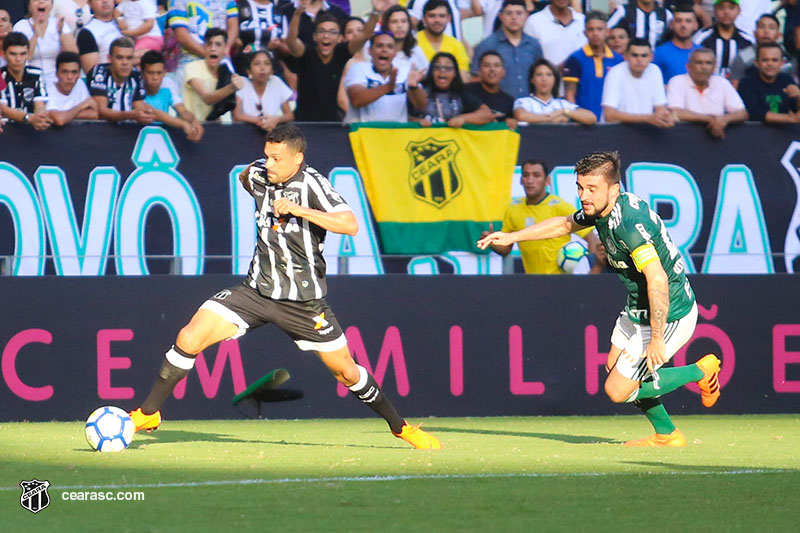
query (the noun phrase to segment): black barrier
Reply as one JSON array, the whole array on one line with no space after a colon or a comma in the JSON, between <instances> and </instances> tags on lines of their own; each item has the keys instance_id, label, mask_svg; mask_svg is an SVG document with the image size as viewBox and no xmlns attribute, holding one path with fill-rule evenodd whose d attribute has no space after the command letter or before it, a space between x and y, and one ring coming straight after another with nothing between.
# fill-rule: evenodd
<instances>
[{"instance_id":1,"label":"black barrier","mask_svg":"<svg viewBox=\"0 0 800 533\"><path fill-rule=\"evenodd\" d=\"M191 143L181 134L155 127L80 122L58 131L35 132L30 128L8 124L0 140L0 256L25 256L29 259L0 262L9 273L35 275L46 273L96 275L100 274L183 273L242 273L253 247L242 231L252 224L252 212L236 192L235 175L240 167L262 154L263 132L245 125L208 124L202 143ZM684 124L667 131L645 126L544 126L521 128L520 160L543 157L553 168L553 190L568 199L574 192L573 164L581 156L593 150L619 150L623 159L625 187L648 200L666 222L674 241L686 258L690 273L753 273L792 272L800 252L800 220L797 128L748 124L728 128L725 140L711 139L702 127ZM381 258L367 203L354 164L345 126L302 124L309 141L308 161L323 172L339 178L336 187L348 186L346 197L356 211L363 230L355 240L335 240L331 257L374 255L364 270L351 266L350 271L368 273L405 272L413 260ZM495 268L464 268L452 257L450 271L462 273L498 273ZM49 254L66 258L71 253L79 259L38 259ZM386 179L406 179L407 169L398 169L398 175ZM181 265L169 263L172 255L182 255Z\"/></svg>"},{"instance_id":2,"label":"black barrier","mask_svg":"<svg viewBox=\"0 0 800 533\"><path fill-rule=\"evenodd\" d=\"M613 325L624 302L624 291L614 276L568 277L512 276L387 276L365 277L340 276L331 278L329 300L346 331L354 357L371 370L405 416L592 415L635 412L631 406L613 405L602 392L603 367ZM99 405L110 404L132 409L145 398L160 363L178 331L205 298L242 280L231 276L177 277L0 278L3 310L0 332L3 384L0 388L0 421L82 419ZM684 387L664 400L672 413L791 413L800 411L800 321L797 317L798 289L793 276L692 276L701 311L696 337L675 359L691 363L710 350L722 355L722 398L711 411L701 407L699 395ZM241 416L231 402L233 396L274 368L286 368L293 376L284 386L304 393L302 400L266 404L263 414L269 418L366 417L371 413L337 384L313 354L298 351L288 337L270 325L206 351L187 381L177 389L180 399L170 398L164 410L167 418L235 418Z\"/></svg>"}]
</instances>

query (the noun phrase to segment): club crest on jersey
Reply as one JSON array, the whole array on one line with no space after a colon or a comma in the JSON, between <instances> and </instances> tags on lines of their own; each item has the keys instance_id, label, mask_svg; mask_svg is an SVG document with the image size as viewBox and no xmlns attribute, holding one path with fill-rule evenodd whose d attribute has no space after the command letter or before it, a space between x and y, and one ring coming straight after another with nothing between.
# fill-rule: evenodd
<instances>
[{"instance_id":1,"label":"club crest on jersey","mask_svg":"<svg viewBox=\"0 0 800 533\"><path fill-rule=\"evenodd\" d=\"M288 199L290 201L299 204L300 202L300 194L298 191L288 190L284 190L282 194L283 197Z\"/></svg>"},{"instance_id":2,"label":"club crest on jersey","mask_svg":"<svg viewBox=\"0 0 800 533\"><path fill-rule=\"evenodd\" d=\"M51 484L47 481L41 481L35 479L28 481L23 480L19 484L22 488L22 493L20 499L21 506L35 514L48 506L50 501L47 490Z\"/></svg>"},{"instance_id":3,"label":"club crest on jersey","mask_svg":"<svg viewBox=\"0 0 800 533\"><path fill-rule=\"evenodd\" d=\"M455 140L436 140L429 138L420 142L410 142L406 148L410 161L409 184L414 195L420 200L440 209L461 193L463 189L463 183L461 174L456 164L456 155L460 149Z\"/></svg>"},{"instance_id":4,"label":"club crest on jersey","mask_svg":"<svg viewBox=\"0 0 800 533\"><path fill-rule=\"evenodd\" d=\"M608 238L606 241L605 245L608 252L612 254L616 254L618 251L612 239Z\"/></svg>"}]
</instances>

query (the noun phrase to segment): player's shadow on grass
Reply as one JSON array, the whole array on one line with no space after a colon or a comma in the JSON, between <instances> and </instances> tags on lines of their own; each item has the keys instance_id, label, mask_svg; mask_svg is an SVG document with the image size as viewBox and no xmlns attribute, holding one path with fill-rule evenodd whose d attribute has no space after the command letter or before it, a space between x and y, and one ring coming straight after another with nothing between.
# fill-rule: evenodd
<instances>
[{"instance_id":1,"label":"player's shadow on grass","mask_svg":"<svg viewBox=\"0 0 800 533\"><path fill-rule=\"evenodd\" d=\"M433 433L463 433L483 435L492 435L518 437L526 437L560 441L571 444L618 444L622 442L618 440L609 438L593 436L534 432L526 432L495 430L481 429L470 429L447 427L438 427L426 425L425 429Z\"/></svg>"},{"instance_id":2,"label":"player's shadow on grass","mask_svg":"<svg viewBox=\"0 0 800 533\"><path fill-rule=\"evenodd\" d=\"M255 444L308 447L329 447L366 448L382 448L391 449L405 446L386 446L351 444L315 442L301 442L282 440L266 440L260 439L254 440L242 439L223 434L207 433L178 430L167 430L161 429L147 436L147 440L139 439L130 444L129 449L136 449L140 447L168 443L201 442Z\"/></svg>"},{"instance_id":3,"label":"player's shadow on grass","mask_svg":"<svg viewBox=\"0 0 800 533\"><path fill-rule=\"evenodd\" d=\"M657 468L654 472L658 473L658 471L684 472L688 474L699 473L723 473L727 474L744 473L771 473L800 472L798 469L788 468L753 467L722 465L699 465L679 464L666 462L648 461L621 461L620 464L634 465Z\"/></svg>"}]
</instances>

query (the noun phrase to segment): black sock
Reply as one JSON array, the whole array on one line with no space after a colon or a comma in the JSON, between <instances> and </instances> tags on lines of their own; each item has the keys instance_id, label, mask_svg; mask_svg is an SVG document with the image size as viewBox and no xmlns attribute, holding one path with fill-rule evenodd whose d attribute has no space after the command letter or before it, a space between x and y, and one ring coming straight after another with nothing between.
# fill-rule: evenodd
<instances>
[{"instance_id":1,"label":"black sock","mask_svg":"<svg viewBox=\"0 0 800 533\"><path fill-rule=\"evenodd\" d=\"M374 377L370 374L362 366L358 365L360 374L360 378L358 382L350 388L351 392L366 405L381 416L386 420L392 432L399 434L405 424L405 420L399 415L390 401L382 392Z\"/></svg>"},{"instance_id":2,"label":"black sock","mask_svg":"<svg viewBox=\"0 0 800 533\"><path fill-rule=\"evenodd\" d=\"M158 373L158 378L154 384L148 396L141 406L143 414L152 414L159 410L179 381L185 377L190 371L194 363L194 359L196 355L189 354L178 347L174 345L167 353ZM181 366L176 366L173 362L177 363Z\"/></svg>"}]
</instances>

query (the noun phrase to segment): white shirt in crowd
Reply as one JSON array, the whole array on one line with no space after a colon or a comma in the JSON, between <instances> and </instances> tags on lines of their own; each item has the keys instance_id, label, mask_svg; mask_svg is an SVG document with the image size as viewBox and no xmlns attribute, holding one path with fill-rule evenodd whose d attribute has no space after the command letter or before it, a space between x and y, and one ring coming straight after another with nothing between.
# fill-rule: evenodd
<instances>
[{"instance_id":1,"label":"white shirt in crowd","mask_svg":"<svg viewBox=\"0 0 800 533\"><path fill-rule=\"evenodd\" d=\"M75 33L88 23L92 17L91 9L87 0L83 5L80 5L73 0L54 0L53 8L50 15L57 18L63 18L73 31Z\"/></svg>"},{"instance_id":2,"label":"white shirt in crowd","mask_svg":"<svg viewBox=\"0 0 800 533\"><path fill-rule=\"evenodd\" d=\"M631 73L627 62L623 62L608 70L604 83L602 101L602 105L612 107L622 112L634 114L653 114L655 106L666 105L667 101L665 88L661 71L655 64L649 64L639 78L634 77Z\"/></svg>"},{"instance_id":3,"label":"white shirt in crowd","mask_svg":"<svg viewBox=\"0 0 800 533\"><path fill-rule=\"evenodd\" d=\"M157 15L156 5L154 0L123 0L117 6L124 16L124 21L129 30L137 28L143 24L146 19L153 19L154 23L152 28L146 33L135 38L152 36L161 38L162 34L159 26L155 19Z\"/></svg>"},{"instance_id":4,"label":"white shirt in crowd","mask_svg":"<svg viewBox=\"0 0 800 533\"><path fill-rule=\"evenodd\" d=\"M771 0L739 0L740 13L734 23L736 27L750 34L754 33L758 18L765 13L772 13Z\"/></svg>"},{"instance_id":5,"label":"white shirt in crowd","mask_svg":"<svg viewBox=\"0 0 800 533\"><path fill-rule=\"evenodd\" d=\"M353 122L370 122L375 121L408 122L407 95L407 81L410 70L407 66L402 68L398 68L398 72L393 93L384 95L373 102L361 108L353 108ZM355 86L363 86L369 88L388 83L389 78L383 76L375 71L371 62L358 62L351 66L343 81L345 89Z\"/></svg>"},{"instance_id":6,"label":"white shirt in crowd","mask_svg":"<svg viewBox=\"0 0 800 533\"><path fill-rule=\"evenodd\" d=\"M43 73L42 77L45 82L56 80L56 68L55 61L57 56L61 50L61 43L60 39L62 34L71 34L73 29L65 22L62 26L60 34L58 30L58 21L55 17L50 17L44 36L38 39L33 53L28 62L29 65L41 68ZM18 21L13 27L13 31L24 33L29 40L33 38L34 34L34 29L31 20L26 18Z\"/></svg>"},{"instance_id":7,"label":"white shirt in crowd","mask_svg":"<svg viewBox=\"0 0 800 533\"><path fill-rule=\"evenodd\" d=\"M110 44L116 39L123 36L117 25L116 21L112 19L111 21L106 22L93 18L84 26L84 30L90 31L96 43L98 50L98 64L106 63L110 63L109 54Z\"/></svg>"},{"instance_id":8,"label":"white shirt in crowd","mask_svg":"<svg viewBox=\"0 0 800 533\"><path fill-rule=\"evenodd\" d=\"M697 113L718 116L744 109L745 105L733 85L726 79L717 75L711 75L708 87L700 91L687 73L672 77L667 87L668 106L672 109L683 109Z\"/></svg>"},{"instance_id":9,"label":"white shirt in crowd","mask_svg":"<svg viewBox=\"0 0 800 533\"><path fill-rule=\"evenodd\" d=\"M585 16L571 8L572 20L568 25L564 26L557 20L548 6L540 11L529 16L523 28L524 32L538 40L542 48L544 58L556 66L561 65L570 55L588 42L584 33L585 25Z\"/></svg>"},{"instance_id":10,"label":"white shirt in crowd","mask_svg":"<svg viewBox=\"0 0 800 533\"><path fill-rule=\"evenodd\" d=\"M502 6L504 0L478 0L483 12L482 19L483 34L481 39L484 39L491 35L494 31L494 26Z\"/></svg>"},{"instance_id":11,"label":"white shirt in crowd","mask_svg":"<svg viewBox=\"0 0 800 533\"><path fill-rule=\"evenodd\" d=\"M577 105L562 98L551 98L546 101L539 98L533 95L516 99L513 105L513 110L521 109L534 114L540 114L545 115L560 110L566 110L571 111L579 108ZM520 125L527 125L527 122L520 122Z\"/></svg>"},{"instance_id":12,"label":"white shirt in crowd","mask_svg":"<svg viewBox=\"0 0 800 533\"><path fill-rule=\"evenodd\" d=\"M79 78L69 94L65 95L59 91L55 82L47 82L47 90L49 98L46 105L46 110L65 111L69 110L91 97L84 80Z\"/></svg>"},{"instance_id":13,"label":"white shirt in crowd","mask_svg":"<svg viewBox=\"0 0 800 533\"><path fill-rule=\"evenodd\" d=\"M271 75L268 80L264 91L260 98L257 94L250 79L245 79L244 87L236 92L236 97L242 101L242 112L248 115L255 116L279 116L283 114L281 107L283 103L289 100L294 92L277 76Z\"/></svg>"}]
</instances>

